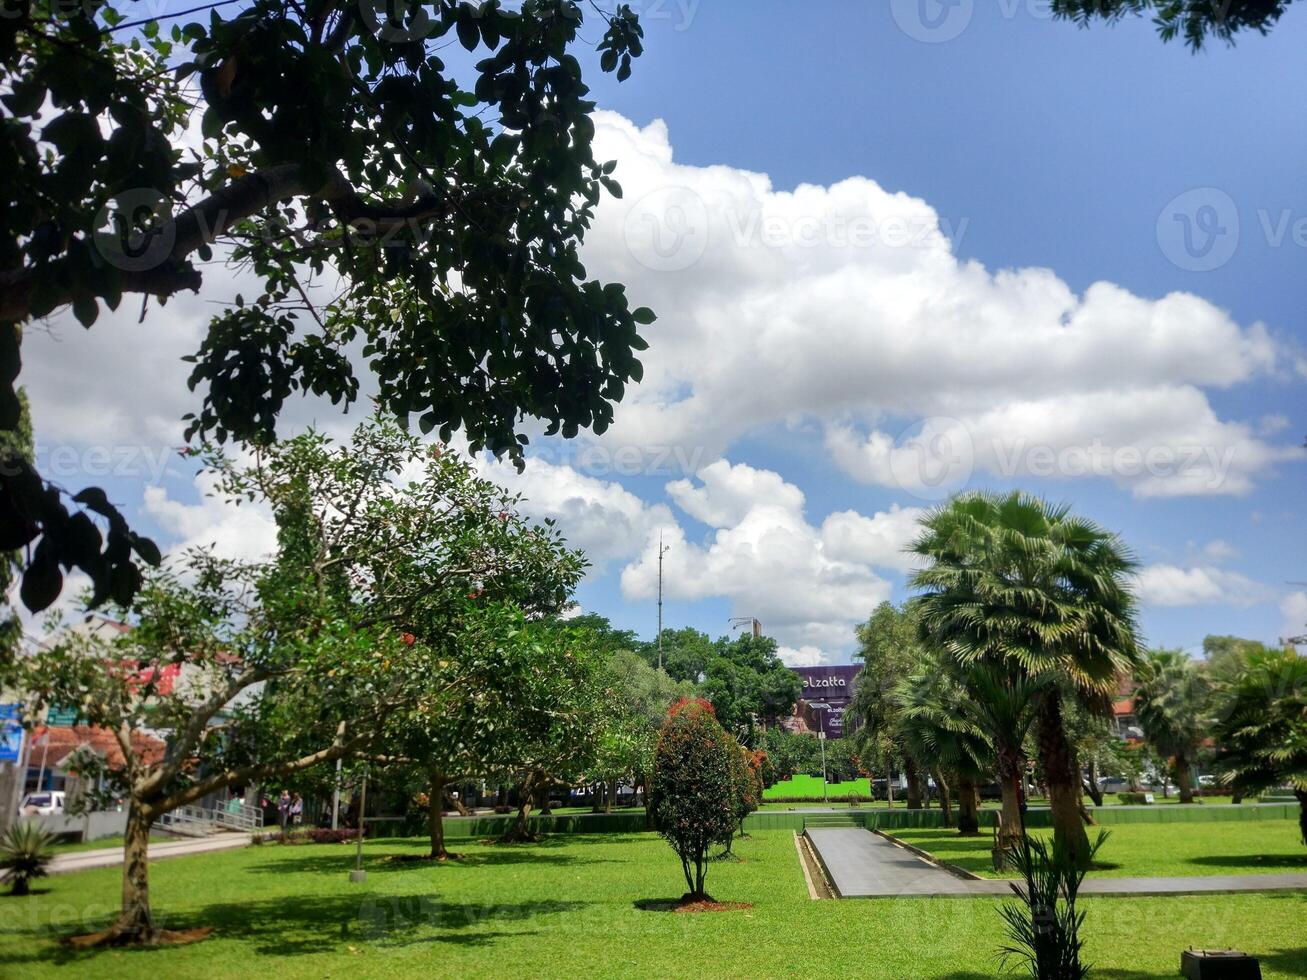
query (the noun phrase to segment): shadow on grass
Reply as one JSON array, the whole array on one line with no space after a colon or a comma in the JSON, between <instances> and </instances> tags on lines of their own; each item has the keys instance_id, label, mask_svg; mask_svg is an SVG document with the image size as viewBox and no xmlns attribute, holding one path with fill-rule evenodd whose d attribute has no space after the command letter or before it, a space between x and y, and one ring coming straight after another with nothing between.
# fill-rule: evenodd
<instances>
[{"instance_id":1,"label":"shadow on grass","mask_svg":"<svg viewBox=\"0 0 1307 980\"><path fill-rule=\"evenodd\" d=\"M516 847L466 853L444 862L423 859L423 854L413 851L380 853L364 851L363 867L368 873L421 872L428 869L434 874L470 868L517 865L575 865L601 863L598 858L579 857L572 854L557 854L539 850L542 845L523 845ZM355 854L352 850L332 853L278 855L265 862L250 866L249 872L260 874L308 873L313 874L343 874L354 866Z\"/></svg>"},{"instance_id":2,"label":"shadow on grass","mask_svg":"<svg viewBox=\"0 0 1307 980\"><path fill-rule=\"evenodd\" d=\"M1275 854L1277 855L1248 855L1242 856L1206 855L1189 858L1186 863L1203 866L1230 869L1237 872L1242 869L1253 869L1257 871L1272 870L1287 872L1298 872L1307 871L1307 854L1301 855Z\"/></svg>"},{"instance_id":3,"label":"shadow on grass","mask_svg":"<svg viewBox=\"0 0 1307 980\"><path fill-rule=\"evenodd\" d=\"M212 941L233 940L248 943L257 955L300 955L344 952L350 945L397 947L425 944L487 945L504 936L535 935L535 930L498 930L491 927L508 923L526 923L535 918L580 910L590 903L555 900L484 903L458 902L433 893L420 895L309 896L271 900L212 904L182 915L170 916L165 924L168 929L214 928ZM0 953L0 975L20 975L21 966L45 961L60 965L93 963L101 951L71 949L58 941L110 925L111 915L101 922L79 921L74 929L65 924L38 928L31 935L57 945L31 943ZM156 950L149 947L116 951L145 956Z\"/></svg>"}]
</instances>

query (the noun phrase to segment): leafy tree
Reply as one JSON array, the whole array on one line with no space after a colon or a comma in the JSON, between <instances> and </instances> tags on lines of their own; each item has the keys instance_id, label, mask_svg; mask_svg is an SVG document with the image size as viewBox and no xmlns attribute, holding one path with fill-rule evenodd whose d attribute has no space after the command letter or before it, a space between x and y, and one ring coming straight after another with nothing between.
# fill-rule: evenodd
<instances>
[{"instance_id":1,"label":"leafy tree","mask_svg":"<svg viewBox=\"0 0 1307 980\"><path fill-rule=\"evenodd\" d=\"M1135 563L1116 536L1060 507L1019 492L1003 495L970 492L933 511L923 522L923 534L913 550L928 563L911 581L922 594L915 600L925 632L961 667L988 662L1024 677L1055 680L1041 691L1038 703L1039 755L1049 790L1056 846L1069 852L1078 865L1086 866L1091 852L1082 819L1080 767L1064 724L1062 686L1071 689L1087 708L1106 715L1119 675L1138 663L1134 598L1129 584Z\"/></svg>"},{"instance_id":2,"label":"leafy tree","mask_svg":"<svg viewBox=\"0 0 1307 980\"><path fill-rule=\"evenodd\" d=\"M747 749L737 743L731 758L730 768L733 786L734 813L736 822L735 830L726 842L726 854L731 853L734 837L744 835L744 822L748 816L760 807L762 795L762 786L759 771L754 765L753 754Z\"/></svg>"},{"instance_id":3,"label":"leafy tree","mask_svg":"<svg viewBox=\"0 0 1307 980\"><path fill-rule=\"evenodd\" d=\"M598 650L608 654L613 654L619 651L633 651L641 644L635 631L618 629L613 626L608 618L596 613L587 613L575 616L568 620L570 627L590 632L592 645Z\"/></svg>"},{"instance_id":4,"label":"leafy tree","mask_svg":"<svg viewBox=\"0 0 1307 980\"><path fill-rule=\"evenodd\" d=\"M763 743L776 775L776 781L786 780L797 774L820 773L819 742L809 735L789 732L779 726L768 729L763 738Z\"/></svg>"},{"instance_id":5,"label":"leafy tree","mask_svg":"<svg viewBox=\"0 0 1307 980\"><path fill-rule=\"evenodd\" d=\"M687 627L680 629L664 629L662 633L662 669L676 681L686 681L697 685L702 679L709 661L714 654L714 644L708 635L692 628ZM640 646L639 651L652 666L659 666L658 644L656 639Z\"/></svg>"},{"instance_id":6,"label":"leafy tree","mask_svg":"<svg viewBox=\"0 0 1307 980\"><path fill-rule=\"evenodd\" d=\"M1210 689L1208 681L1184 651L1159 649L1147 652L1136 672L1135 713L1147 738L1161 756L1173 759L1182 803L1192 803L1194 789L1191 765L1197 752L1210 733L1209 703Z\"/></svg>"},{"instance_id":7,"label":"leafy tree","mask_svg":"<svg viewBox=\"0 0 1307 980\"><path fill-rule=\"evenodd\" d=\"M515 742L508 766L519 779L519 805L516 818L499 840L504 843L527 843L537 839L529 827L529 817L538 793L555 783L578 784L599 766L606 719L611 715L615 693L603 685L600 657L591 646L592 633L554 622L539 622L530 626L531 641L539 659L519 695L533 718L528 723L516 726L524 737Z\"/></svg>"},{"instance_id":8,"label":"leafy tree","mask_svg":"<svg viewBox=\"0 0 1307 980\"><path fill-rule=\"evenodd\" d=\"M1218 693L1221 700L1215 733L1218 749L1215 764L1223 772L1226 780L1244 792L1251 793L1288 785L1300 803L1300 830L1307 845L1307 658L1289 649L1251 653L1245 670L1235 682Z\"/></svg>"},{"instance_id":9,"label":"leafy tree","mask_svg":"<svg viewBox=\"0 0 1307 980\"><path fill-rule=\"evenodd\" d=\"M657 829L679 856L688 890L683 902L713 901L705 890L705 879L715 848L728 846L737 826L737 795L733 769L739 746L716 721L711 704L698 699L678 703L672 708L662 730L656 751L651 789L651 802Z\"/></svg>"},{"instance_id":10,"label":"leafy tree","mask_svg":"<svg viewBox=\"0 0 1307 980\"><path fill-rule=\"evenodd\" d=\"M578 251L603 191L620 196L613 165L593 158L594 110L575 52L596 45L602 70L625 80L642 48L642 28L628 6L620 5L589 32L585 4L572 0L466 3L449 0L401 4L261 0L130 19L106 2L32 1L9 5L0 21L0 84L6 112L0 149L0 428L12 432L20 423L21 324L69 308L86 327L133 294L160 304L183 290L204 291L203 264L219 258L240 265L258 281L256 294L237 298L212 319L189 382L203 397L188 426L189 435L267 443L286 398L298 390L349 404L361 387L346 349L361 347L382 409L444 435L462 427L472 446L522 458L524 417L542 418L551 434L606 429L627 385L641 379L639 327L654 321L649 309L631 309L622 285L588 280ZM0 474L0 549L29 547L22 601L36 612L59 596L64 571L77 566L94 582L94 602L129 603L141 580L139 562L158 564L158 548L133 532L99 488L67 496L17 453ZM440 50L455 42L480 59L469 69L447 65ZM331 298L314 300L319 281Z\"/></svg>"},{"instance_id":11,"label":"leafy tree","mask_svg":"<svg viewBox=\"0 0 1307 980\"><path fill-rule=\"evenodd\" d=\"M669 708L677 702L693 697L693 685L687 681L676 682L667 674L648 664L641 655L626 649L610 654L603 666L603 683L612 694L611 703L606 710L606 729L599 770L609 779L630 778L635 786L643 788L646 805L648 801L648 784L659 734Z\"/></svg>"},{"instance_id":12,"label":"leafy tree","mask_svg":"<svg viewBox=\"0 0 1307 980\"><path fill-rule=\"evenodd\" d=\"M803 688L798 676L779 659L777 642L772 638L747 635L734 638L722 637L715 642L713 654L706 663L698 692L713 704L719 723L747 745L755 744L755 725L771 726L789 715Z\"/></svg>"},{"instance_id":13,"label":"leafy tree","mask_svg":"<svg viewBox=\"0 0 1307 980\"><path fill-rule=\"evenodd\" d=\"M929 660L929 653L921 638L921 625L915 609L885 602L880 604L857 630L859 649L856 656L864 662L848 711L858 730L853 736L863 758L873 761L888 772L900 763L908 780L908 809L920 809L923 804L923 764L904 744L897 725L899 706L893 695L895 686L905 678L920 672Z\"/></svg>"},{"instance_id":14,"label":"leafy tree","mask_svg":"<svg viewBox=\"0 0 1307 980\"><path fill-rule=\"evenodd\" d=\"M1165 42L1181 37L1195 51L1201 49L1210 37L1233 44L1236 34L1251 30L1265 36L1286 12L1293 0L1052 0L1052 10L1055 17L1088 26L1095 21L1113 23L1125 17L1151 13L1159 34Z\"/></svg>"},{"instance_id":15,"label":"leafy tree","mask_svg":"<svg viewBox=\"0 0 1307 980\"><path fill-rule=\"evenodd\" d=\"M82 721L116 733L125 762L103 772L112 793L129 799L124 866L123 910L106 938L115 943L149 943L160 935L151 915L148 886L149 829L160 816L223 789L263 781L356 752L373 750L383 721L411 705L414 686L428 682L428 648L448 649L473 602L511 604L533 609L564 605L585 564L548 529L529 527L514 511L515 498L476 476L468 463L438 446L425 450L391 421L361 425L348 445L338 446L315 432L257 451L252 465L239 466L216 453L208 457L226 499L266 502L279 526L276 554L262 560L223 560L204 550L190 552L148 581L128 611L136 628L108 642L70 632L51 648L19 660L6 679L26 696L29 723L47 705L77 706ZM146 728L167 734L170 751L160 759L145 755L130 735ZM180 666L191 680L167 690L159 682L164 666ZM419 477L401 486L394 481L418 460ZM455 689L461 681L456 666L437 678Z\"/></svg>"}]
</instances>

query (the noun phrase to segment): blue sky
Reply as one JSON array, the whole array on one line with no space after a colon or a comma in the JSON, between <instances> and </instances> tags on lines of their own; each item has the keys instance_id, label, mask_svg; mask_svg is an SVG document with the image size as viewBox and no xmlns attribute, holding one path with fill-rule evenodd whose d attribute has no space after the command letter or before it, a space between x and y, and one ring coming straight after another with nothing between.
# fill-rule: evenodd
<instances>
[{"instance_id":1,"label":"blue sky","mask_svg":"<svg viewBox=\"0 0 1307 980\"><path fill-rule=\"evenodd\" d=\"M660 528L681 560L664 621L722 633L731 615L758 616L798 662L846 661L855 624L879 598L902 599L905 564L894 556L912 522L894 517L935 502L901 478L878 435L909 449L925 418L954 419L950 437L1050 444L1054 453L1094 444L1230 454L1229 471L1182 491L1174 479L998 473L978 455L957 487L1023 487L1063 501L1121 533L1149 569L1142 620L1150 642L1195 649L1208 632L1274 638L1307 616L1302 526L1303 433L1307 208L1304 44L1307 14L1290 13L1272 35L1193 55L1181 45L1163 45L1145 20L1085 31L1047 18L1040 3L908 0L877 4L641 0L647 51L625 84L591 71L595 98L608 115L599 142L617 156L625 200L606 204L586 253L592 274L626 282L635 300L658 309L649 381L629 398L611 437L570 447L538 442L543 461L521 479L488 465L593 550L602 564L580 590L581 605L651 636L650 558ZM178 303L169 324L106 320L87 336L55 324L63 360L29 356L38 432L50 447L89 438L61 419L82 398L98 398L109 445L163 448L179 443L184 391L154 392L155 379L185 377L174 362L201 329L204 305ZM204 503L191 470L174 458L162 476L130 468L102 479L138 522L170 543L258 538L258 521ZM894 219L943 234L902 248L832 241L865 218L881 236ZM704 252L662 263L637 241L644 228L685 232ZM97 387L96 374L135 342L150 353L123 365L119 387ZM610 454L633 446L641 460L615 474ZM1048 344L1059 311L1076 344ZM651 448L665 445L692 465L666 465ZM299 420L339 426L340 418L314 409ZM811 216L818 241L790 240ZM758 245L771 217L781 241ZM913 323L933 339L914 350Z\"/></svg>"}]
</instances>

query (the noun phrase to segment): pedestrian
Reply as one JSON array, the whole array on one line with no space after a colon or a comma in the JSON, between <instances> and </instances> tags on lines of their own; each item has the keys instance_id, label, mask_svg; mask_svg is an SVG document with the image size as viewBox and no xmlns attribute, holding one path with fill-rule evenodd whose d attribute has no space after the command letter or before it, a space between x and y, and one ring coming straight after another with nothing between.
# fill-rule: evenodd
<instances>
[{"instance_id":1,"label":"pedestrian","mask_svg":"<svg viewBox=\"0 0 1307 980\"><path fill-rule=\"evenodd\" d=\"M290 819L290 812L292 803L290 795L288 791L283 789L278 800L278 817L280 829L283 834L286 832L287 826Z\"/></svg>"},{"instance_id":2,"label":"pedestrian","mask_svg":"<svg viewBox=\"0 0 1307 980\"><path fill-rule=\"evenodd\" d=\"M301 796L297 793L293 798L290 808L291 822L294 827L299 827L302 821L303 809L303 801Z\"/></svg>"}]
</instances>

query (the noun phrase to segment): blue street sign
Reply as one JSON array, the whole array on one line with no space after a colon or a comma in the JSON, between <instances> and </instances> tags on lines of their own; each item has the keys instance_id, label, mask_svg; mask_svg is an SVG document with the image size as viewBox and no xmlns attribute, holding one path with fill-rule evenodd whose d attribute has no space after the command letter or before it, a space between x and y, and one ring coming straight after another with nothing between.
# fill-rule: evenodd
<instances>
[{"instance_id":1,"label":"blue street sign","mask_svg":"<svg viewBox=\"0 0 1307 980\"><path fill-rule=\"evenodd\" d=\"M21 757L24 732L18 721L18 705L0 705L0 762L17 762Z\"/></svg>"}]
</instances>

